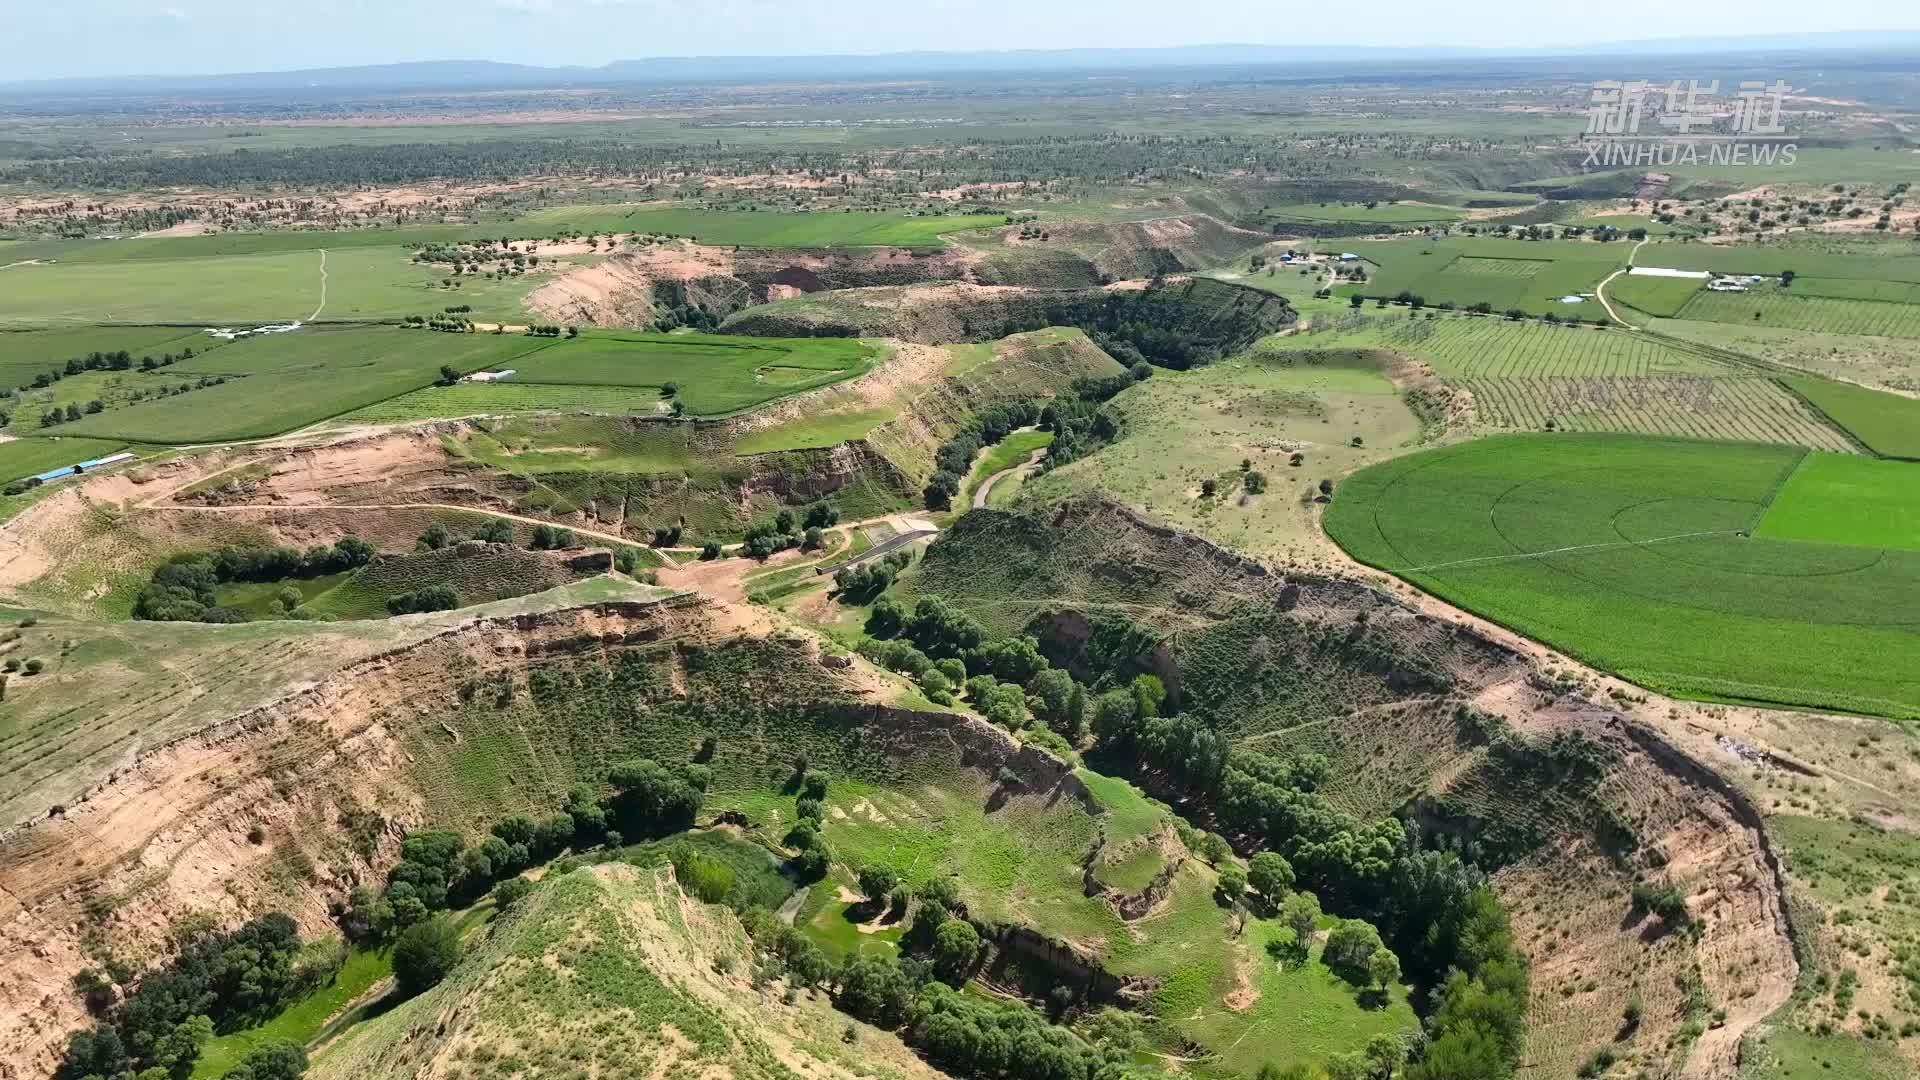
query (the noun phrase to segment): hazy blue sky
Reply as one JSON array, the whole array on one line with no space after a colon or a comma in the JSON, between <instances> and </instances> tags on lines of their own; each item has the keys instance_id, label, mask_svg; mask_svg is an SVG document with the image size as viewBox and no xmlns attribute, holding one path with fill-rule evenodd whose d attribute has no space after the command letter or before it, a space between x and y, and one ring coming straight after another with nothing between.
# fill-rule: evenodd
<instances>
[{"instance_id":1,"label":"hazy blue sky","mask_svg":"<svg viewBox=\"0 0 1920 1080\"><path fill-rule=\"evenodd\" d=\"M1740 0L1720 5L1647 0L1529 3L1476 0L1372 0L1363 4L1266 0L587 0L0 0L0 81L71 75L253 71L426 59L493 59L545 64L592 63L651 56L733 55L1082 46L1152 46L1206 43L1527 46L1671 36L1770 34L1837 30L1920 29L1920 4L1912 0Z\"/></svg>"}]
</instances>

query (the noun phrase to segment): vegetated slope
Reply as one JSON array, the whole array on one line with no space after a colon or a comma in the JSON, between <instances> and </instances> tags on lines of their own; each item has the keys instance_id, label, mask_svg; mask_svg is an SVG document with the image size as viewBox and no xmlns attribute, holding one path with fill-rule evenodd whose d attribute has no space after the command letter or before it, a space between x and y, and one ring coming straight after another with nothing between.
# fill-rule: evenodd
<instances>
[{"instance_id":1,"label":"vegetated slope","mask_svg":"<svg viewBox=\"0 0 1920 1080\"><path fill-rule=\"evenodd\" d=\"M533 291L527 306L548 319L602 326L647 326L723 319L745 308L802 293L968 279L975 256L956 247L938 251L900 248L769 250L707 246L688 241L658 241L628 247L590 267L575 270Z\"/></svg>"},{"instance_id":2,"label":"vegetated slope","mask_svg":"<svg viewBox=\"0 0 1920 1080\"><path fill-rule=\"evenodd\" d=\"M1655 1069L1685 1060L1688 1075L1731 1075L1741 1034L1786 999L1796 971L1772 860L1751 805L1654 733L1581 698L1574 688L1468 629L1417 616L1369 587L1334 578L1279 573L1096 498L1082 498L1037 516L974 510L940 538L904 586L912 594L945 596L999 633L1034 632L1047 653L1090 676L1123 679L1143 669L1164 679L1172 707L1198 718L1234 747L1270 755L1325 754L1331 771L1323 790L1351 813L1405 815L1431 838L1455 837L1492 870L1535 966L1527 1075L1564 1076L1619 1035L1621 1008L1638 993L1647 1013L1623 1053ZM1628 885L1635 880L1672 881L1704 935L1666 931L1629 912ZM1702 1001L1727 1009L1727 1026L1705 1031ZM1149 772L1142 781L1173 796L1182 792L1173 776Z\"/></svg>"},{"instance_id":3,"label":"vegetated slope","mask_svg":"<svg viewBox=\"0 0 1920 1080\"><path fill-rule=\"evenodd\" d=\"M1226 361L1184 372L1161 371L1121 392L1106 407L1121 419L1121 436L1096 453L1050 471L1023 489L1023 501L1044 502L1095 489L1239 551L1259 556L1306 560L1327 550L1313 499L1316 483L1397 453L1434 433L1449 417L1446 390L1404 358L1377 351L1292 352L1262 346Z\"/></svg>"},{"instance_id":4,"label":"vegetated slope","mask_svg":"<svg viewBox=\"0 0 1920 1080\"><path fill-rule=\"evenodd\" d=\"M439 504L516 514L646 542L655 529L684 522L689 540L736 537L752 522L781 508L832 496L849 519L891 512L906 506L911 487L882 459L861 444L822 439L805 449L741 456L734 447L755 428L748 421L700 422L621 417L548 415L420 426L402 431L247 452L244 464L181 494L180 502L224 506L391 506Z\"/></svg>"},{"instance_id":5,"label":"vegetated slope","mask_svg":"<svg viewBox=\"0 0 1920 1080\"><path fill-rule=\"evenodd\" d=\"M1871 531L1847 545L1770 539L1754 533L1804 454L1789 448L1595 436L1531 437L1486 440L1412 456L1364 470L1344 483L1325 519L1330 535L1355 557L1644 685L1687 696L1823 707L1899 717L1920 713L1920 672L1906 659L1915 655L1911 609L1920 588L1920 558L1912 551L1880 550ZM1872 479L1897 479L1908 466L1889 463Z\"/></svg>"},{"instance_id":6,"label":"vegetated slope","mask_svg":"<svg viewBox=\"0 0 1920 1080\"><path fill-rule=\"evenodd\" d=\"M1012 335L982 346L964 346L944 351L945 365L924 380L896 385L898 415L865 434L865 441L918 486L934 471L934 456L940 445L960 431L975 414L999 404L1054 397L1080 378L1112 378L1126 370L1078 329L1052 328Z\"/></svg>"},{"instance_id":7,"label":"vegetated slope","mask_svg":"<svg viewBox=\"0 0 1920 1080\"><path fill-rule=\"evenodd\" d=\"M611 763L640 754L685 761L708 733L724 740L713 760L715 800L760 792L779 800L778 781L801 748L836 776L872 780L903 775L891 752L926 745L927 728L860 700L860 683L824 667L806 643L736 637L716 624L700 602L682 599L659 603L601 603L542 614L473 620L367 659L261 707L177 737L99 781L60 811L13 828L0 841L0 897L4 897L0 974L15 991L0 1001L6 1063L26 1074L45 1075L59 1044L85 1014L69 980L103 947L137 962L157 954L169 924L208 907L235 916L284 909L310 934L331 932L328 904L392 864L404 829L425 825L479 832L507 813L551 814L574 782L600 782ZM975 756L984 770L1009 765L1028 776L1010 740ZM932 714L935 727L963 722L956 715Z\"/></svg>"},{"instance_id":8,"label":"vegetated slope","mask_svg":"<svg viewBox=\"0 0 1920 1080\"><path fill-rule=\"evenodd\" d=\"M319 1055L309 1075L319 1078L407 1078L459 1069L462 1062L509 1056L522 1070L561 1070L583 1061L603 1069L633 1070L631 1075L727 1076L735 1080L786 1080L797 1074L851 1080L881 1070L898 1077L939 1076L890 1035L867 1028L856 1045L839 1037L850 1021L816 994L783 999L780 989L754 979L757 955L735 916L725 908L700 903L683 892L670 866L648 870L614 863L552 876L482 936L443 983L351 1030Z\"/></svg>"},{"instance_id":9,"label":"vegetated slope","mask_svg":"<svg viewBox=\"0 0 1920 1080\"><path fill-rule=\"evenodd\" d=\"M1036 223L962 236L961 242L981 253L973 272L979 283L1059 289L1104 285L1114 281L1178 274L1221 266L1272 240L1267 234L1229 225L1203 213L1141 221L1113 223Z\"/></svg>"},{"instance_id":10,"label":"vegetated slope","mask_svg":"<svg viewBox=\"0 0 1920 1080\"><path fill-rule=\"evenodd\" d=\"M1181 368L1229 354L1294 322L1293 309L1278 296L1209 279L1194 279L1141 289L1032 290L999 286L941 285L902 288L845 290L777 302L743 312L725 323L726 332L767 336L880 336L927 343L973 342L1049 326L1075 326L1086 330L1112 352L1116 341L1126 341L1146 358Z\"/></svg>"},{"instance_id":11,"label":"vegetated slope","mask_svg":"<svg viewBox=\"0 0 1920 1080\"><path fill-rule=\"evenodd\" d=\"M782 508L831 498L846 521L907 509L926 481L936 449L980 410L994 404L1051 397L1082 377L1112 377L1124 369L1078 330L1049 329L953 351L901 344L879 368L856 380L810 392L729 421L699 422L659 418L550 415L444 423L378 435L326 439L313 445L251 449L220 461L223 469L184 489L175 502L226 507L442 504L508 512L647 541L655 529L683 524L685 542L732 538Z\"/></svg>"}]
</instances>

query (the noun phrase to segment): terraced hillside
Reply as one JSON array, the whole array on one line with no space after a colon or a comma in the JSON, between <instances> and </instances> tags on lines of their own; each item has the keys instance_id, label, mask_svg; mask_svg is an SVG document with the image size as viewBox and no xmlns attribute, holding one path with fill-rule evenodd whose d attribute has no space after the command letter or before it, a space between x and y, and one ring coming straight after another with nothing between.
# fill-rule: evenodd
<instances>
[{"instance_id":1,"label":"terraced hillside","mask_svg":"<svg viewBox=\"0 0 1920 1080\"><path fill-rule=\"evenodd\" d=\"M1093 679L1124 679L1143 669L1161 677L1175 706L1223 741L1228 764L1247 752L1284 760L1306 753L1326 756L1330 799L1355 816L1410 814L1423 831L1474 837L1535 964L1526 1074L1564 1076L1618 1036L1619 995L1641 994L1647 1018L1620 1052L1649 1068L1706 1071L1731 1067L1743 1032L1782 1002L1794 965L1775 875L1753 808L1688 763L1650 731L1611 713L1466 628L1426 618L1361 585L1308 575L1284 575L1096 499L1079 499L1034 516L975 510L940 539L904 586L910 595L943 595L999 634L1034 633L1047 653ZM1672 881L1704 938L1655 930L1629 911L1628 885L1648 879ZM1150 791L1207 803L1175 767L1149 763L1137 775ZM1701 1002L1726 1009L1725 1027L1706 1030Z\"/></svg>"}]
</instances>

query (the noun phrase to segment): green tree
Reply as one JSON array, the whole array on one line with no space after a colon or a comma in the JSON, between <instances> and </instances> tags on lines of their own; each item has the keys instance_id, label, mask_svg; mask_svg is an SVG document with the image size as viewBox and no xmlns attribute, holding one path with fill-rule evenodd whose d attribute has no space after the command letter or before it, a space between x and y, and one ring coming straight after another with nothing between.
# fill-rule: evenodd
<instances>
[{"instance_id":1,"label":"green tree","mask_svg":"<svg viewBox=\"0 0 1920 1080\"><path fill-rule=\"evenodd\" d=\"M1216 891L1216 895L1221 901L1230 906L1239 902L1244 898L1247 887L1247 876L1238 866L1229 864L1220 868Z\"/></svg>"},{"instance_id":2,"label":"green tree","mask_svg":"<svg viewBox=\"0 0 1920 1080\"><path fill-rule=\"evenodd\" d=\"M1277 852L1265 851L1255 855L1249 860L1248 883L1266 902L1270 909L1276 909L1295 882L1295 873L1290 863Z\"/></svg>"},{"instance_id":3,"label":"green tree","mask_svg":"<svg viewBox=\"0 0 1920 1080\"><path fill-rule=\"evenodd\" d=\"M274 1040L256 1046L248 1052L239 1064L225 1074L225 1080L297 1080L307 1071L308 1059L304 1047L288 1040Z\"/></svg>"},{"instance_id":4,"label":"green tree","mask_svg":"<svg viewBox=\"0 0 1920 1080\"><path fill-rule=\"evenodd\" d=\"M871 864L861 868L857 876L859 888L866 899L877 906L887 904L899 883L897 874L890 868L875 864Z\"/></svg>"},{"instance_id":5,"label":"green tree","mask_svg":"<svg viewBox=\"0 0 1920 1080\"><path fill-rule=\"evenodd\" d=\"M1322 913L1318 898L1312 893L1302 891L1288 896L1280 905L1279 920L1294 933L1294 950L1297 961L1303 962L1309 954L1313 937Z\"/></svg>"},{"instance_id":6,"label":"green tree","mask_svg":"<svg viewBox=\"0 0 1920 1080\"><path fill-rule=\"evenodd\" d=\"M940 924L934 936L933 957L937 969L943 979L956 986L964 982L969 977L981 951L982 942L975 928L964 919L950 918Z\"/></svg>"},{"instance_id":7,"label":"green tree","mask_svg":"<svg viewBox=\"0 0 1920 1080\"><path fill-rule=\"evenodd\" d=\"M460 958L461 944L458 932L449 919L441 914L412 925L400 935L393 948L393 961L396 986L404 996L414 996L436 985L445 978Z\"/></svg>"},{"instance_id":8,"label":"green tree","mask_svg":"<svg viewBox=\"0 0 1920 1080\"><path fill-rule=\"evenodd\" d=\"M1356 919L1342 919L1330 930L1322 958L1327 967L1351 982L1362 983L1369 979L1371 959L1375 953L1384 948L1377 930L1369 923Z\"/></svg>"},{"instance_id":9,"label":"green tree","mask_svg":"<svg viewBox=\"0 0 1920 1080\"><path fill-rule=\"evenodd\" d=\"M1366 968L1369 983L1383 991L1387 990L1401 979L1401 965L1396 955L1384 945L1375 949L1368 958Z\"/></svg>"},{"instance_id":10,"label":"green tree","mask_svg":"<svg viewBox=\"0 0 1920 1080\"><path fill-rule=\"evenodd\" d=\"M1130 688L1136 705L1136 716L1141 719L1160 716L1167 694L1163 682L1156 676L1148 674L1135 676Z\"/></svg>"},{"instance_id":11,"label":"green tree","mask_svg":"<svg viewBox=\"0 0 1920 1080\"><path fill-rule=\"evenodd\" d=\"M516 876L501 881L494 886L491 893L497 910L502 912L510 910L534 890L534 883L527 878Z\"/></svg>"}]
</instances>

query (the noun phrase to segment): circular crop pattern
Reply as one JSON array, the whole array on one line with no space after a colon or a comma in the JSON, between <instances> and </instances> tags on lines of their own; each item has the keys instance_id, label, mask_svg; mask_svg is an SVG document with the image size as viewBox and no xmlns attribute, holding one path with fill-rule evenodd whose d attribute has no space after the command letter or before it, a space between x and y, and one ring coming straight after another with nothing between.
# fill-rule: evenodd
<instances>
[{"instance_id":1,"label":"circular crop pattern","mask_svg":"<svg viewBox=\"0 0 1920 1080\"><path fill-rule=\"evenodd\" d=\"M1902 715L1920 714L1920 534L1907 541L1883 528L1806 530L1830 500L1873 499L1872 485L1885 486L1892 498L1920 479L1920 467L1849 459L1844 489L1825 481L1829 456L1788 447L1608 436L1539 435L1490 439L1408 456L1361 471L1341 486L1325 520L1330 535L1359 560L1398 575L1447 600L1642 683L1691 696L1760 700Z\"/></svg>"}]
</instances>

